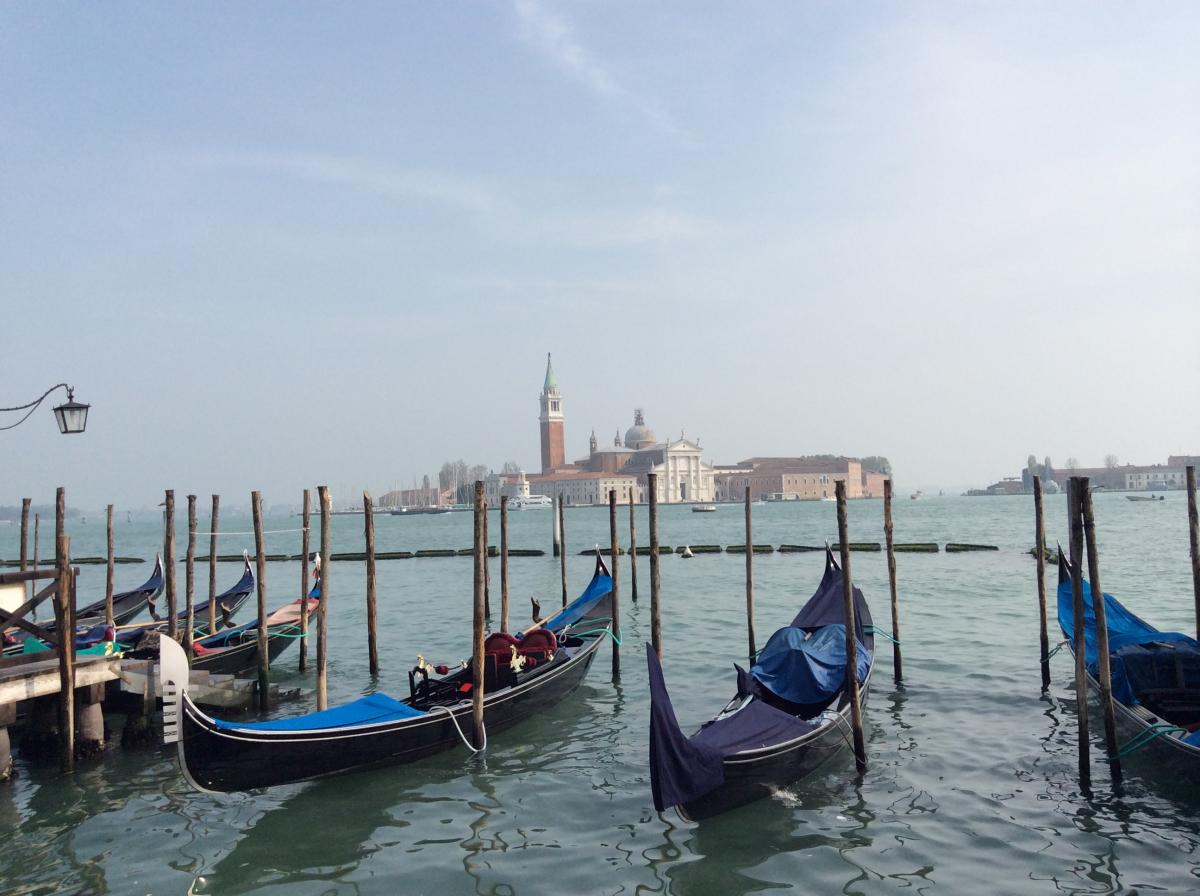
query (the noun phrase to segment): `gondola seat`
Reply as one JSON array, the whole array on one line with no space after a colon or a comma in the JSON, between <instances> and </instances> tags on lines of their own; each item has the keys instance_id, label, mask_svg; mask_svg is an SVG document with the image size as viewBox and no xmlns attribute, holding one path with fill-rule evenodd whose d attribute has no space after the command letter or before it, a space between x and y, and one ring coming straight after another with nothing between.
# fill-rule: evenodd
<instances>
[{"instance_id":1,"label":"gondola seat","mask_svg":"<svg viewBox=\"0 0 1200 896\"><path fill-rule=\"evenodd\" d=\"M537 628L527 633L521 641L518 650L519 654L528 660L532 659L536 665L551 662L558 649L557 636L546 628Z\"/></svg>"},{"instance_id":2,"label":"gondola seat","mask_svg":"<svg viewBox=\"0 0 1200 896\"><path fill-rule=\"evenodd\" d=\"M512 685L514 678L510 665L514 647L520 652L520 640L506 632L493 632L484 642L485 675L484 686L486 692Z\"/></svg>"}]
</instances>

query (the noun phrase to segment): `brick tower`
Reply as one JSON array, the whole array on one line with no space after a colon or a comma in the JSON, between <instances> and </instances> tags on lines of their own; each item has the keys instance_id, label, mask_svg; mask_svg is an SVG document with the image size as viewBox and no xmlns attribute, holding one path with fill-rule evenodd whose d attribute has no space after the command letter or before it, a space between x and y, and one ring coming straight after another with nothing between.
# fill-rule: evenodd
<instances>
[{"instance_id":1,"label":"brick tower","mask_svg":"<svg viewBox=\"0 0 1200 896\"><path fill-rule=\"evenodd\" d=\"M543 392L540 396L540 425L542 472L546 473L557 467L564 465L565 460L562 401L548 352Z\"/></svg>"}]
</instances>

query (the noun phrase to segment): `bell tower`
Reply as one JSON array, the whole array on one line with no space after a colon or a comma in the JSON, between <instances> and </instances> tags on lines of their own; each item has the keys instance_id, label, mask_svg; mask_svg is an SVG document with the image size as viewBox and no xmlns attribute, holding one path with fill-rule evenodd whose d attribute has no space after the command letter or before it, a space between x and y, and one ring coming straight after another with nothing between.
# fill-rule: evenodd
<instances>
[{"instance_id":1,"label":"bell tower","mask_svg":"<svg viewBox=\"0 0 1200 896\"><path fill-rule=\"evenodd\" d=\"M562 400L551 362L551 357L548 352L543 391L540 396L540 425L542 472L546 473L564 464L565 460L564 437L564 422Z\"/></svg>"}]
</instances>

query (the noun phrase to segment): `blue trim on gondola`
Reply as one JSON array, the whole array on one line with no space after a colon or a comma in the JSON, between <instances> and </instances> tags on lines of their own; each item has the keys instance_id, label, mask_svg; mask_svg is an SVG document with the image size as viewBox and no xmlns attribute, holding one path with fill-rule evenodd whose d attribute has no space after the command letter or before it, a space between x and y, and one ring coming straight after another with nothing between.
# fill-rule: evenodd
<instances>
[{"instance_id":1,"label":"blue trim on gondola","mask_svg":"<svg viewBox=\"0 0 1200 896\"><path fill-rule=\"evenodd\" d=\"M242 723L213 719L213 723L221 730L240 731L302 731L330 729L392 722L427 715L425 713L384 694L373 694L339 707L301 716L256 723Z\"/></svg>"}]
</instances>

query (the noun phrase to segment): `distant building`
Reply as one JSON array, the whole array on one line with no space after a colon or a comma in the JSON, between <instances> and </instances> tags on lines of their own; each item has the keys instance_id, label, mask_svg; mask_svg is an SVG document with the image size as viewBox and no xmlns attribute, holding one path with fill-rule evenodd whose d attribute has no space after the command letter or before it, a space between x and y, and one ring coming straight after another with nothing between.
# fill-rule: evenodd
<instances>
[{"instance_id":1,"label":"distant building","mask_svg":"<svg viewBox=\"0 0 1200 896\"><path fill-rule=\"evenodd\" d=\"M733 466L717 467L715 476L717 500L738 500L744 497L746 487L750 488L752 500L815 500L834 496L836 482L845 481L847 498L881 497L886 475L872 471L864 471L859 460L853 458L771 457L753 457Z\"/></svg>"},{"instance_id":2,"label":"distant building","mask_svg":"<svg viewBox=\"0 0 1200 896\"><path fill-rule=\"evenodd\" d=\"M385 508L418 507L438 506L453 503L450 491L443 492L435 487L388 491L378 499L378 507Z\"/></svg>"},{"instance_id":3,"label":"distant building","mask_svg":"<svg viewBox=\"0 0 1200 896\"><path fill-rule=\"evenodd\" d=\"M523 470L516 473L491 473L485 479L485 498L488 507L499 508L501 496L505 496L511 499L517 497L527 497L531 494L528 478Z\"/></svg>"},{"instance_id":4,"label":"distant building","mask_svg":"<svg viewBox=\"0 0 1200 896\"><path fill-rule=\"evenodd\" d=\"M712 502L715 498L713 467L703 461L699 441L686 439L682 433L679 439L659 442L653 430L647 427L642 409L635 410L633 425L625 433L623 442L618 431L611 446L600 447L594 429L589 437L589 455L570 464L565 463L563 398L548 354L543 390L539 398L541 412L539 418L542 453L542 472L527 477L529 493L563 498L569 505L607 503L609 489L615 489L623 502L632 494L636 502L645 502L649 473L657 474L658 500L664 503L693 502Z\"/></svg>"},{"instance_id":5,"label":"distant building","mask_svg":"<svg viewBox=\"0 0 1200 896\"><path fill-rule=\"evenodd\" d=\"M1125 489L1130 490L1148 490L1183 489L1186 485L1186 473L1184 467L1178 467L1156 465L1148 467L1137 467L1130 469L1125 469Z\"/></svg>"}]
</instances>

